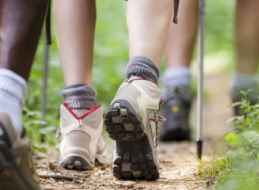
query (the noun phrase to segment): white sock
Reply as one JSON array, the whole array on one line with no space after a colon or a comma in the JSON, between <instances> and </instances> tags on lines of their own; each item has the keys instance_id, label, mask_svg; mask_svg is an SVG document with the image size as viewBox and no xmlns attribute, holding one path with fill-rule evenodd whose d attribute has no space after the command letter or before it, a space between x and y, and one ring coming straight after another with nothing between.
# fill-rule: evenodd
<instances>
[{"instance_id":1,"label":"white sock","mask_svg":"<svg viewBox=\"0 0 259 190\"><path fill-rule=\"evenodd\" d=\"M249 92L247 98L251 101L256 101L258 100L259 92L259 80L257 75L247 75L238 73L234 73L230 82L231 93L232 97L241 96L240 91L248 91L249 89L253 89L253 91Z\"/></svg>"},{"instance_id":2,"label":"white sock","mask_svg":"<svg viewBox=\"0 0 259 190\"><path fill-rule=\"evenodd\" d=\"M167 87L170 86L177 86L181 87L182 86L186 88L190 88L191 86L191 76L190 69L187 67L181 66L183 67L170 67L166 69L162 77L162 82L163 86Z\"/></svg>"},{"instance_id":3,"label":"white sock","mask_svg":"<svg viewBox=\"0 0 259 190\"><path fill-rule=\"evenodd\" d=\"M1 67L0 72L0 110L6 112L9 116L10 118L17 135L21 137L22 129L22 107L23 107L26 95L27 84L25 80L14 72L7 69L2 69Z\"/></svg>"}]
</instances>

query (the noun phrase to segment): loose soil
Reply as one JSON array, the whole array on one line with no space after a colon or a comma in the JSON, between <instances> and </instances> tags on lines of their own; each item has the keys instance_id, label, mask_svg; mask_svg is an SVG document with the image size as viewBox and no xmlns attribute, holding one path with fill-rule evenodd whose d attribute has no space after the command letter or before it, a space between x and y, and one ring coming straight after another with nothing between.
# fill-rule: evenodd
<instances>
[{"instance_id":1,"label":"loose soil","mask_svg":"<svg viewBox=\"0 0 259 190\"><path fill-rule=\"evenodd\" d=\"M53 175L62 179L45 178L40 178L41 183L45 189L63 189L61 190L68 189L170 189L193 190L212 189L211 185L214 181L202 180L202 177L198 175L198 169L194 166L199 163L193 155L196 155L195 131L196 121L196 102L194 100L191 115L190 122L193 128L193 142L178 142L160 143L158 147L160 162L160 179L154 181L140 180L129 181L127 180L118 180L112 176L112 172L111 165L103 167L95 168L96 171L83 172L63 170L56 165L58 162L59 152L58 147L53 147L49 148L47 154L35 153L34 158L35 165L38 175ZM212 157L212 151L217 152L219 155L224 149L224 145L220 139L229 129L226 120L232 116L232 109L226 106L231 103L229 96L228 85L229 77L225 74L215 74L205 76L205 90L209 93L209 97L204 100L203 113L203 128L204 144L202 161L209 162ZM112 162L112 153L115 146L113 141L107 139L107 145L109 152L110 159ZM70 176L70 178L65 180L61 176Z\"/></svg>"}]
</instances>

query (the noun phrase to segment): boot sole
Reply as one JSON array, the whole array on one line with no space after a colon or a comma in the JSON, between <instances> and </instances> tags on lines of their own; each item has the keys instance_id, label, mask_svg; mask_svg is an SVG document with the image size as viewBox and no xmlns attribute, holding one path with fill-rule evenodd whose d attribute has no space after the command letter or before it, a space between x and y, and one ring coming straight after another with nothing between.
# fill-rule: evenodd
<instances>
[{"instance_id":1,"label":"boot sole","mask_svg":"<svg viewBox=\"0 0 259 190\"><path fill-rule=\"evenodd\" d=\"M155 161L154 160L152 152L152 148L147 135L142 128L140 120L137 115L130 103L125 100L116 100L109 108L106 114L105 118L106 130L109 134L109 137L116 141L116 152L114 153L113 170L113 174L116 178L129 179L146 179L150 180L159 178L159 171Z\"/></svg>"},{"instance_id":2,"label":"boot sole","mask_svg":"<svg viewBox=\"0 0 259 190\"><path fill-rule=\"evenodd\" d=\"M90 164L84 159L80 157L76 156L71 156L67 158L59 164L62 167L69 170L77 170L82 171L93 170L94 167L90 166Z\"/></svg>"}]
</instances>

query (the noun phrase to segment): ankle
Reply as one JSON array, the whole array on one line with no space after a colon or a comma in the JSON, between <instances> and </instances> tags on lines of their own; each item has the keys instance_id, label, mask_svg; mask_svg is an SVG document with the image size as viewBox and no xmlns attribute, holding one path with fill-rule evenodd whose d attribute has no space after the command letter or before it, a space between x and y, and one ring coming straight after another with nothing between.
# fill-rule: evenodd
<instances>
[{"instance_id":1,"label":"ankle","mask_svg":"<svg viewBox=\"0 0 259 190\"><path fill-rule=\"evenodd\" d=\"M162 78L162 84L164 87L175 86L182 87L190 89L191 87L191 73L189 68L184 66L182 67L170 67L165 70L163 75Z\"/></svg>"},{"instance_id":2,"label":"ankle","mask_svg":"<svg viewBox=\"0 0 259 190\"><path fill-rule=\"evenodd\" d=\"M64 99L64 103L78 116L80 116L84 114L87 111L95 107L96 95L96 90L91 86L84 84L74 84L76 85L72 85L65 88L61 93Z\"/></svg>"},{"instance_id":3,"label":"ankle","mask_svg":"<svg viewBox=\"0 0 259 190\"><path fill-rule=\"evenodd\" d=\"M143 78L151 81L157 84L158 82L159 77L160 73L159 69L155 62L151 59L147 57L143 56L135 56L129 60L127 67L126 76L127 79L138 78Z\"/></svg>"},{"instance_id":4,"label":"ankle","mask_svg":"<svg viewBox=\"0 0 259 190\"><path fill-rule=\"evenodd\" d=\"M256 74L252 75L246 75L238 73L234 73L231 80L230 85L232 99L235 101L240 101L243 96L240 92L240 91L244 91L245 92L251 89L253 89L252 91L247 94L247 99L250 101L255 102L258 100L259 88L259 84L258 86L259 81L258 77Z\"/></svg>"}]
</instances>

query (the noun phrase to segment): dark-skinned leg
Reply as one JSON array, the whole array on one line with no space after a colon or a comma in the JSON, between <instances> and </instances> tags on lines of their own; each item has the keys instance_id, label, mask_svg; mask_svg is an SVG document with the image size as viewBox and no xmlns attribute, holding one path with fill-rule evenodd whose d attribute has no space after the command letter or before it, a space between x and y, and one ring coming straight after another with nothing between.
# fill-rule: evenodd
<instances>
[{"instance_id":1,"label":"dark-skinned leg","mask_svg":"<svg viewBox=\"0 0 259 190\"><path fill-rule=\"evenodd\" d=\"M0 48L0 68L8 69L16 73L22 77L26 80L28 80L30 71L31 68L41 32L46 10L48 0L0 0L1 5L0 8L1 13L0 22L1 37Z\"/></svg>"},{"instance_id":2,"label":"dark-skinned leg","mask_svg":"<svg viewBox=\"0 0 259 190\"><path fill-rule=\"evenodd\" d=\"M0 0L0 33L1 37L0 46L0 154L3 159L0 159L0 189L15 189L30 190L41 189L38 178L35 171L31 156L29 140L22 131L22 115L21 110L25 99L27 83L26 82L29 76L30 70L36 50L42 27L48 2L48 0Z\"/></svg>"}]
</instances>

